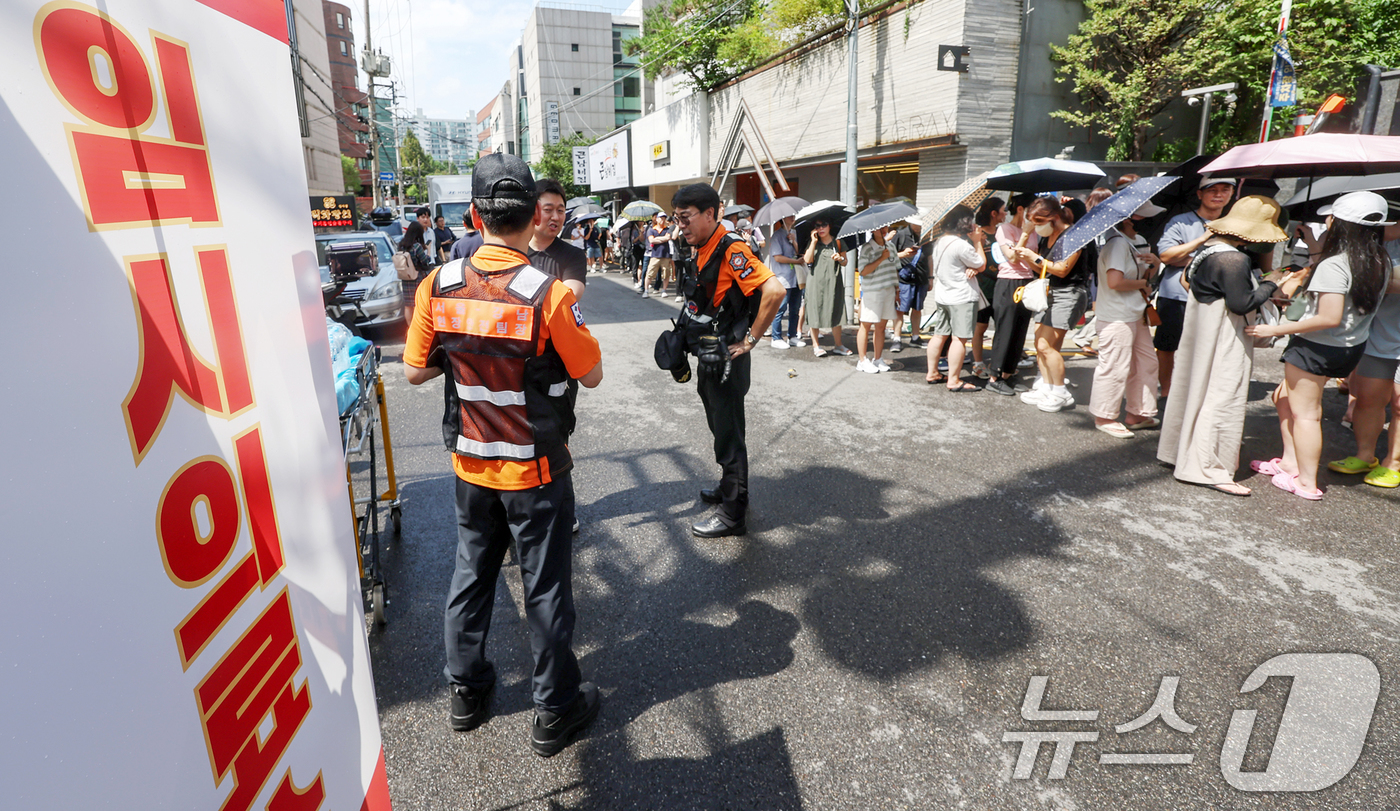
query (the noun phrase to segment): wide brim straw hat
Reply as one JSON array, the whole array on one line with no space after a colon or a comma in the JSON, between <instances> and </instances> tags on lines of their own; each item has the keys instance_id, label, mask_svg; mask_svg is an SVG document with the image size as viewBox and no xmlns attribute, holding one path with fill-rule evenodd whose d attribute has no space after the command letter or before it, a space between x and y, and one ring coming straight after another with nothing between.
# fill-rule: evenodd
<instances>
[{"instance_id":1,"label":"wide brim straw hat","mask_svg":"<svg viewBox=\"0 0 1400 811\"><path fill-rule=\"evenodd\" d=\"M1288 240L1288 235L1278 224L1281 208L1273 198L1260 195L1250 195L1237 200L1227 215L1206 224L1207 229L1218 234L1235 237L1253 243L1275 243Z\"/></svg>"}]
</instances>

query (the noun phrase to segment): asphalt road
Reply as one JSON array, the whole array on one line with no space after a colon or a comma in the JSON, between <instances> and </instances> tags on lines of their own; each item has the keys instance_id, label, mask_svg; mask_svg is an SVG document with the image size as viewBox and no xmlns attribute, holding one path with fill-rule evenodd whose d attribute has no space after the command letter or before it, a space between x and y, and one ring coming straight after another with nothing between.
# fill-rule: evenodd
<instances>
[{"instance_id":1,"label":"asphalt road","mask_svg":"<svg viewBox=\"0 0 1400 811\"><path fill-rule=\"evenodd\" d=\"M747 538L701 542L687 528L703 511L696 492L719 477L695 386L676 384L651 361L653 340L678 308L672 300L641 300L617 274L592 277L582 307L604 349L605 381L580 395L574 478L583 528L575 540L576 643L584 674L603 691L602 713L588 735L552 760L537 759L528 748L530 655L517 569L507 568L498 591L491 649L500 677L491 721L465 735L448 729L441 616L455 549L450 461L440 441L441 384L411 387L402 378L397 345L386 343L384 372L404 507L402 540L385 551L391 594L388 626L371 640L391 795L399 809L1380 809L1400 806L1400 749L1396 494L1324 472L1325 500L1306 503L1253 476L1254 496L1243 500L1175 482L1155 460L1155 433L1124 441L1095 431L1085 406L1054 415L991 393L953 395L923 383L924 356L907 348L890 374L862 375L847 358L814 358L810 349L756 348L748 412L752 501ZM1221 756L1234 710L1259 711L1241 766L1247 780L1317 780L1346 768L1346 732L1365 729L1366 689L1340 676L1343 657L1315 658L1323 677L1288 670L1246 695L1239 692L1250 672L1274 656L1292 653L1358 653L1379 668L1380 694L1359 759L1341 781L1314 793L1240 791L1225 779ZM1273 350L1258 357L1242 459L1277 456L1277 424L1265 395L1281 369ZM1025 779L1016 772L1022 744L1003 738L1024 731L1084 733L1056 779L1048 744ZM1174 706L1189 734L1156 721L1132 732L1114 730L1149 710L1164 676L1180 677ZM1099 713L1094 721L1025 720L1022 706L1033 676L1049 677L1040 709ZM1349 452L1340 396L1328 393L1327 459ZM1190 754L1185 765L1121 765L1100 762L1101 753ZM1076 398L1087 404L1093 360L1068 364Z\"/></svg>"}]
</instances>

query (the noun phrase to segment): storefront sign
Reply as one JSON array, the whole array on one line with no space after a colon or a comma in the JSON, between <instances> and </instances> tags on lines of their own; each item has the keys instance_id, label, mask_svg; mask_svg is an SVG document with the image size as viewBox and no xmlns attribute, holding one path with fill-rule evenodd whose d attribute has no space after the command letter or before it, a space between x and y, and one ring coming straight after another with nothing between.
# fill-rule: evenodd
<instances>
[{"instance_id":1,"label":"storefront sign","mask_svg":"<svg viewBox=\"0 0 1400 811\"><path fill-rule=\"evenodd\" d=\"M588 185L589 181L589 171L588 167L589 153L589 147L580 147L572 147L573 169L573 184L583 186Z\"/></svg>"},{"instance_id":2,"label":"storefront sign","mask_svg":"<svg viewBox=\"0 0 1400 811\"><path fill-rule=\"evenodd\" d=\"M670 140L665 140L652 145L651 150L652 161L658 161L670 158Z\"/></svg>"},{"instance_id":3,"label":"storefront sign","mask_svg":"<svg viewBox=\"0 0 1400 811\"><path fill-rule=\"evenodd\" d=\"M18 312L6 327L13 335L41 337L45 350L12 357L7 431L0 453L14 473L2 495L11 568L9 662L0 672L5 708L4 788L6 808L95 808L138 805L210 811L353 809L387 811L389 805L312 231L282 2L108 0L97 7L73 1L14 0L0 29L0 133L12 186L63 240L63 274L23 272L10 279L25 300L59 297L78 321L57 323L40 308ZM19 244L16 268L54 268L54 254L42 241ZM311 208L341 216L339 198Z\"/></svg>"},{"instance_id":4,"label":"storefront sign","mask_svg":"<svg viewBox=\"0 0 1400 811\"><path fill-rule=\"evenodd\" d=\"M602 140L589 147L589 185L593 192L624 188L630 186L630 177L629 130L623 130Z\"/></svg>"},{"instance_id":5,"label":"storefront sign","mask_svg":"<svg viewBox=\"0 0 1400 811\"><path fill-rule=\"evenodd\" d=\"M354 196L310 196L312 223L313 227L338 227L353 226L355 222L356 205Z\"/></svg>"}]
</instances>

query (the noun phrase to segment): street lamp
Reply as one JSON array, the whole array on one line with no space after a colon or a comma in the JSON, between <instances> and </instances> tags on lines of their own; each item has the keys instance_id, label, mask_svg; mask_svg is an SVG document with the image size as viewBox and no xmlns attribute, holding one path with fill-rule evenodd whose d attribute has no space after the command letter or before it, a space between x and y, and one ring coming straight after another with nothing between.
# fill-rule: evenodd
<instances>
[{"instance_id":1,"label":"street lamp","mask_svg":"<svg viewBox=\"0 0 1400 811\"><path fill-rule=\"evenodd\" d=\"M1237 88L1237 83L1232 82L1213 86L1184 90L1181 95L1186 98L1189 106L1201 105L1203 109L1199 131L1197 155L1204 154L1208 135L1210 110L1213 94L1220 92L1227 93L1225 100L1227 104L1232 105L1238 99L1233 91Z\"/></svg>"}]
</instances>

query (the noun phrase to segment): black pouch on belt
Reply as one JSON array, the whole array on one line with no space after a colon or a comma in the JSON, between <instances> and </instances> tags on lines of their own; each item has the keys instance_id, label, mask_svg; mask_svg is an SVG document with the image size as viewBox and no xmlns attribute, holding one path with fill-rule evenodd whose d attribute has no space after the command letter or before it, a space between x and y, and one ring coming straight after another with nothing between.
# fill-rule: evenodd
<instances>
[{"instance_id":1,"label":"black pouch on belt","mask_svg":"<svg viewBox=\"0 0 1400 811\"><path fill-rule=\"evenodd\" d=\"M727 381L730 368L730 359L727 345L721 336L710 334L699 336L697 343L697 358L700 368L708 374L721 374L721 382Z\"/></svg>"}]
</instances>

